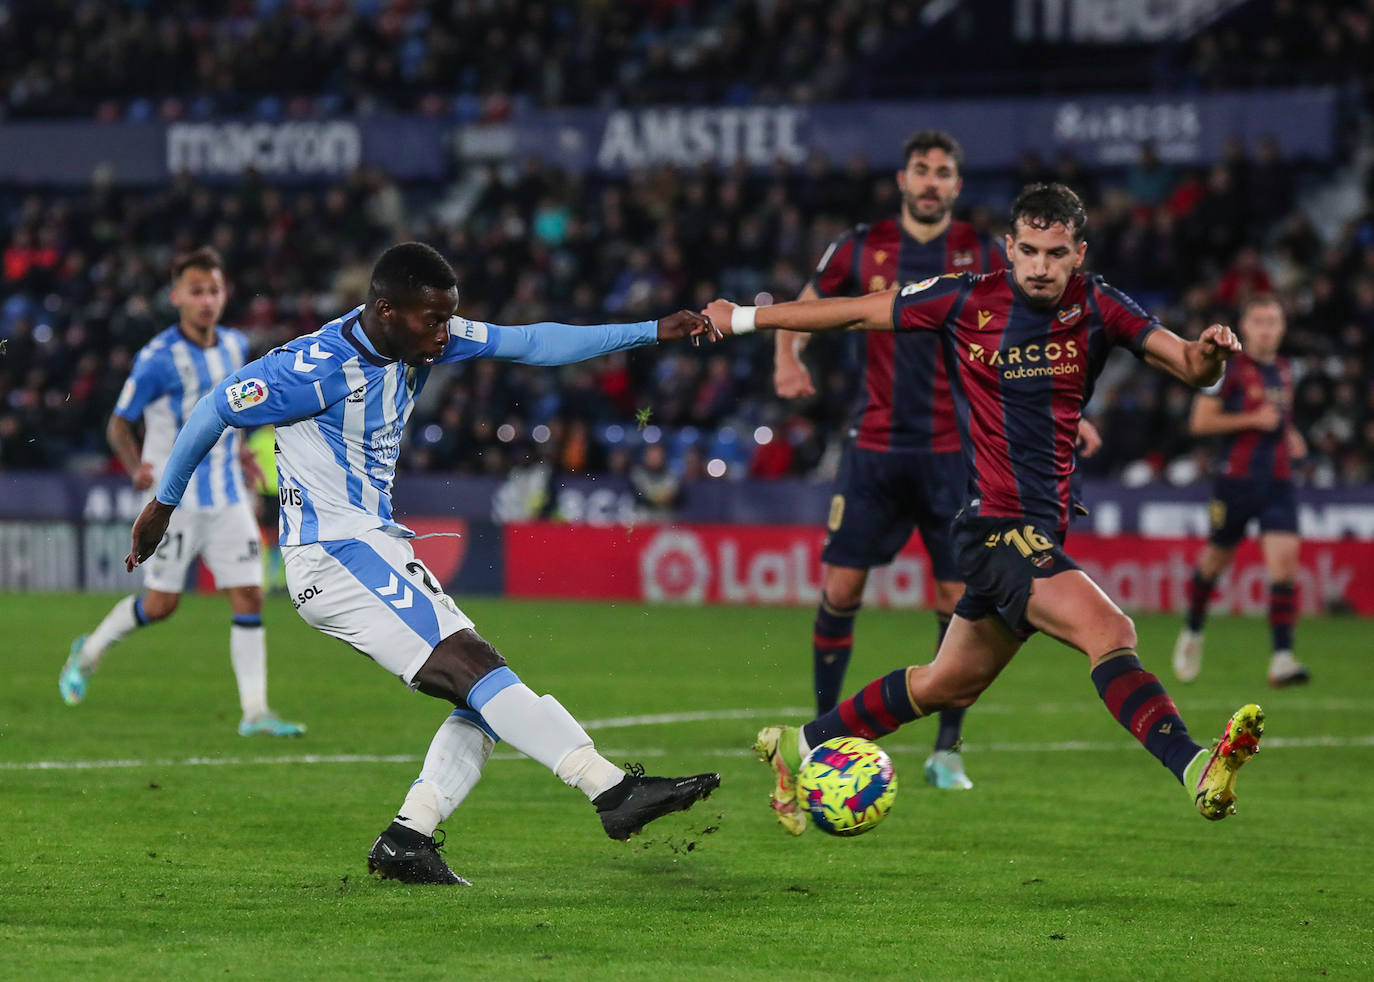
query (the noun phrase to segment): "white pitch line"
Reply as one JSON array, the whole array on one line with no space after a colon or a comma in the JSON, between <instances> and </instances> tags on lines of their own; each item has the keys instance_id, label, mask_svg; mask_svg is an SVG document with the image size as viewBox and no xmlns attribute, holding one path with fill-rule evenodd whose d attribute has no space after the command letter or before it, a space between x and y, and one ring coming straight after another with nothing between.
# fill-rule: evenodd
<instances>
[{"instance_id":1,"label":"white pitch line","mask_svg":"<svg viewBox=\"0 0 1374 982\"><path fill-rule=\"evenodd\" d=\"M413 764L424 759L420 755L320 754L241 757L208 757L89 760L0 761L0 771L60 771L170 767L404 763ZM763 718L803 718L809 710L793 707L777 709L729 709L621 717L590 721L583 725L587 730ZM1116 741L1012 742L965 743L968 752L1042 753L1047 752L1115 752L1132 745L1126 738ZM1374 735L1347 737L1320 735L1303 737L1269 737L1264 742L1265 749L1351 748L1374 747ZM616 749L603 747L601 753L610 758L655 758L682 753L661 748ZM692 751L695 755L723 758L753 756L753 750L742 747ZM891 753L924 753L928 745L884 744ZM513 750L492 755L496 759L523 759L523 755ZM1329 700L1349 703L1353 706L1366 706L1369 702ZM1057 704L1046 704L1050 713L1062 711ZM1047 711L1040 707L1020 712Z\"/></svg>"}]
</instances>

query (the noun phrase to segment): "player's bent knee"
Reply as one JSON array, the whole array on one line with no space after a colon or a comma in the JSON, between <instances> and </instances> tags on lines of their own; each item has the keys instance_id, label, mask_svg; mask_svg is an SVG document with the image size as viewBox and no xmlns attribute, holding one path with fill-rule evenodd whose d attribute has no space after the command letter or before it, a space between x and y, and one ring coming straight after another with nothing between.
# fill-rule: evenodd
<instances>
[{"instance_id":1,"label":"player's bent knee","mask_svg":"<svg viewBox=\"0 0 1374 982\"><path fill-rule=\"evenodd\" d=\"M161 621L171 616L178 607L179 594L150 593L143 596L142 612L149 623Z\"/></svg>"},{"instance_id":2,"label":"player's bent knee","mask_svg":"<svg viewBox=\"0 0 1374 982\"><path fill-rule=\"evenodd\" d=\"M1138 640L1134 624L1130 617L1124 614L1118 614L1111 624L1107 643L1110 651L1125 648L1136 649Z\"/></svg>"},{"instance_id":3,"label":"player's bent knee","mask_svg":"<svg viewBox=\"0 0 1374 982\"><path fill-rule=\"evenodd\" d=\"M231 606L235 614L261 614L263 602L262 590L259 586L234 587L229 590Z\"/></svg>"},{"instance_id":4,"label":"player's bent knee","mask_svg":"<svg viewBox=\"0 0 1374 982\"><path fill-rule=\"evenodd\" d=\"M475 683L496 669L507 665L506 659L490 644L469 627L442 640L435 648L428 659L414 677L415 687L422 693L449 701L459 706L466 705L466 697Z\"/></svg>"}]
</instances>

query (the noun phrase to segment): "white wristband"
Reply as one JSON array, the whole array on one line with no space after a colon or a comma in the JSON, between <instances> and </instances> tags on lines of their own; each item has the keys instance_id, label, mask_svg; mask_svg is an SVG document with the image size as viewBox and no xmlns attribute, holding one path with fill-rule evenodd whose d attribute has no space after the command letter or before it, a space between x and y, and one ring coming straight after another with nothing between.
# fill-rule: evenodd
<instances>
[{"instance_id":1,"label":"white wristband","mask_svg":"<svg viewBox=\"0 0 1374 982\"><path fill-rule=\"evenodd\" d=\"M748 334L756 329L755 320L758 306L735 306L731 313L731 334L736 335Z\"/></svg>"}]
</instances>

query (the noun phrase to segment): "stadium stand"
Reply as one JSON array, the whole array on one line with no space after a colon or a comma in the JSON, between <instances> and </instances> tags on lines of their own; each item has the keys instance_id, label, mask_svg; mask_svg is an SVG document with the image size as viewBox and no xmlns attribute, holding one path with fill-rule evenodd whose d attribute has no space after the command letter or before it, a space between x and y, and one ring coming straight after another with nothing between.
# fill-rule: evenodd
<instances>
[{"instance_id":1,"label":"stadium stand","mask_svg":"<svg viewBox=\"0 0 1374 982\"><path fill-rule=\"evenodd\" d=\"M0 340L0 468L111 469L102 429L135 350L169 320L165 275L172 253L208 241L227 257L234 291L225 321L245 328L260 351L307 330L360 301L370 260L389 242L415 237L436 245L460 272L464 315L500 322L633 320L703 303L712 296L793 298L828 241L855 221L885 217L898 207L891 175L838 155L771 171L664 168L590 177L535 162L491 166L462 222L445 221L433 207L449 190L436 181L401 185L374 167L330 185L279 187L251 173L228 188L181 178L162 188L128 189L99 175L82 191L0 185ZM0 22L0 44L14 54L0 70L0 111L11 118L191 119L235 112L282 119L397 110L460 120L499 119L514 106L884 97L895 75L883 52L921 29L922 4L792 3L568 3L234 2L209 4L60 2L19 6ZM1329 228L1302 204L1338 177L1335 166L1285 162L1272 144L1239 145L1207 171L1171 168L1145 147L1129 167L1089 171L1069 156L1049 164L1029 155L1013 173L968 173L962 215L995 233L1012 190L1027 178L1062 178L1083 191L1091 209L1090 264L1190 336L1254 292L1277 292L1287 309L1298 394L1297 421L1311 437L1306 479L1324 485L1369 483L1374 452L1374 212ZM796 406L771 396L771 344L751 337L724 349L640 351L554 372L486 363L445 375L426 391L402 467L493 473L535 457L575 472L628 471L646 443L662 440L673 472L692 478L712 458L731 476L825 475L835 464L854 383L843 340L817 340L819 396ZM1371 4L1279 2L1253 17L1223 17L1191 41L1148 56L1134 50L1114 68L1124 85L1194 87L1329 83L1345 86L1352 135L1369 112ZM1207 451L1186 438L1187 390L1124 364L1105 380L1092 409L1108 440L1091 472L1189 482L1206 474ZM791 18L787 44L742 47L778 17ZM1042 85L1081 86L1080 66L1071 58ZM1353 135L1336 165L1347 175L1367 164ZM651 409L651 428L632 423L640 408ZM719 66L744 63L750 70L727 78ZM166 79L196 79L173 90Z\"/></svg>"}]
</instances>

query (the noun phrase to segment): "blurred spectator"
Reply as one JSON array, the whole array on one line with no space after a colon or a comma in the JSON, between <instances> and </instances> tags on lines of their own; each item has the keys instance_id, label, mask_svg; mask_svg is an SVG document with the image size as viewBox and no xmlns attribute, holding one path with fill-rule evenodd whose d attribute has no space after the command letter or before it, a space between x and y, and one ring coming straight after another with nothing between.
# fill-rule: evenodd
<instances>
[{"instance_id":1,"label":"blurred spectator","mask_svg":"<svg viewBox=\"0 0 1374 982\"><path fill-rule=\"evenodd\" d=\"M630 469L629 476L639 507L647 519L668 517L680 503L682 494L681 481L669 468L667 449L661 442L645 444L640 462Z\"/></svg>"},{"instance_id":2,"label":"blurred spectator","mask_svg":"<svg viewBox=\"0 0 1374 982\"><path fill-rule=\"evenodd\" d=\"M460 223L447 218L453 187L398 183L372 168L327 185L275 187L258 173L212 188L183 175L158 188L120 188L104 169L79 191L0 189L0 441L0 467L112 467L100 434L134 350L171 320L164 283L170 255L209 240L237 270L226 321L246 328L259 353L363 302L371 261L387 243L422 238L446 253L460 273L463 315L511 323L555 319L581 323L648 318L718 296L793 298L826 245L846 226L892 212L891 177L840 153L765 171L657 168L618 176L574 175L537 161L484 165ZM330 3L174 5L152 0L135 6L55 0L12 6L0 20L0 111L12 116L189 117L233 111L290 117L419 108L464 119L501 119L525 105L692 103L876 95L914 18L923 5L788 3L474 4ZM1299 426L1316 428L1314 474L1349 481L1368 470L1374 412L1362 373L1374 360L1374 213L1327 243L1295 204L1303 180L1325 172L1283 163L1272 140L1260 140L1251 158L1239 141L1208 171L1175 172L1146 144L1129 172L1087 172L1075 157L1024 158L1021 177L1055 176L1079 188L1091 208L1088 262L1188 337L1253 292L1276 292L1291 315L1285 351L1297 365ZM782 407L768 388L770 338L754 336L721 347L640 349L555 372L485 361L436 371L401 456L401 467L503 475L513 466L547 512L552 473L629 472L623 434L645 410L688 481L713 476L820 474L843 441L854 380L845 338L819 338L810 346L819 396ZM1365 85L1371 1L1279 3L1221 15L1197 40L1156 56L1201 86L1347 79ZM1098 397L1107 445L1094 466L1112 474L1142 460L1151 474L1194 452L1183 430L1187 390L1123 364L1104 377ZM996 233L1018 174L970 174L963 216ZM785 24L788 44L758 42ZM698 438L675 442L687 426Z\"/></svg>"}]
</instances>

